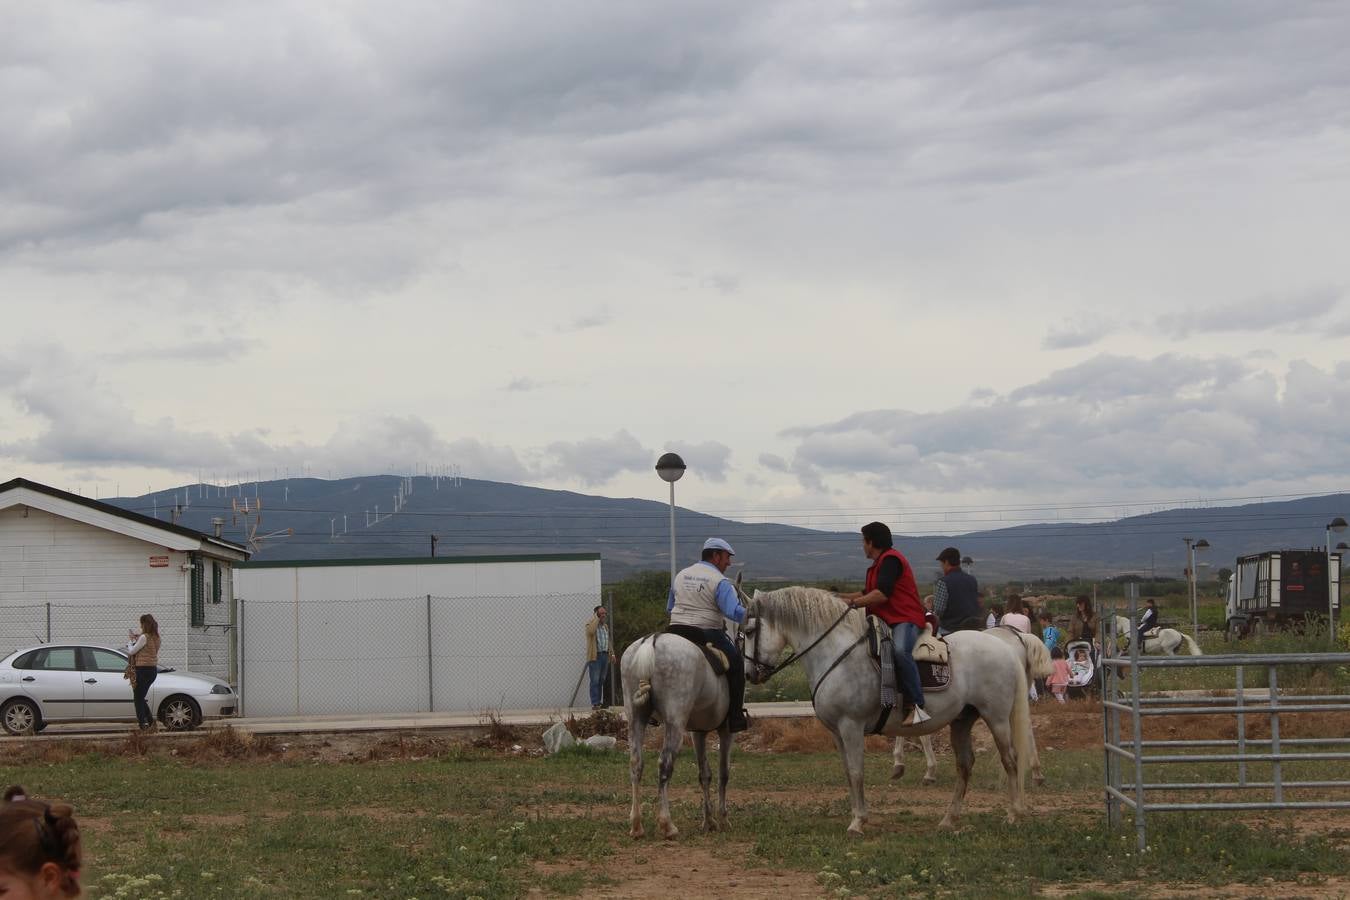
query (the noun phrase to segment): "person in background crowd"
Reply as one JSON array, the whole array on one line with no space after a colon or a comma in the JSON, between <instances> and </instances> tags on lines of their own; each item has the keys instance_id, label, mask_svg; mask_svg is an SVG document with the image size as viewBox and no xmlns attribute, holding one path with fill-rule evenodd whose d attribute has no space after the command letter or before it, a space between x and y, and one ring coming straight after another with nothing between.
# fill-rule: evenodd
<instances>
[{"instance_id":1,"label":"person in background crowd","mask_svg":"<svg viewBox=\"0 0 1350 900\"><path fill-rule=\"evenodd\" d=\"M29 799L23 787L15 785L5 791L6 802L0 808L0 898L7 900L59 900L81 896L80 882L81 852L80 834L70 806L62 803L48 804Z\"/></svg>"},{"instance_id":2,"label":"person in background crowd","mask_svg":"<svg viewBox=\"0 0 1350 900\"><path fill-rule=\"evenodd\" d=\"M1050 651L1055 671L1048 677L1048 684L1055 699L1060 703L1066 703L1066 693L1070 675L1070 668L1064 652L1060 647L1056 646Z\"/></svg>"},{"instance_id":3,"label":"person in background crowd","mask_svg":"<svg viewBox=\"0 0 1350 900\"><path fill-rule=\"evenodd\" d=\"M604 606L596 606L593 611L593 617L586 623L590 701L593 710L601 709L603 702L604 686L608 678L609 669L614 659L611 644L610 631L606 621L607 611Z\"/></svg>"},{"instance_id":4,"label":"person in background crowd","mask_svg":"<svg viewBox=\"0 0 1350 900\"><path fill-rule=\"evenodd\" d=\"M1058 646L1060 639L1060 629L1053 624L1053 616L1047 611L1042 611L1039 615L1039 619L1041 626L1041 637L1047 649L1053 650Z\"/></svg>"},{"instance_id":5,"label":"person in background crowd","mask_svg":"<svg viewBox=\"0 0 1350 900\"><path fill-rule=\"evenodd\" d=\"M923 708L925 704L921 681L911 652L925 623L925 611L920 600L912 568L908 562L893 546L892 533L883 522L871 522L861 529L864 554L872 563L866 574L864 591L837 595L851 608L865 608L892 627L892 649L897 679L902 693L914 706L906 725L917 725L930 718Z\"/></svg>"},{"instance_id":6,"label":"person in background crowd","mask_svg":"<svg viewBox=\"0 0 1350 900\"><path fill-rule=\"evenodd\" d=\"M985 625L986 629L996 627L1004 613L1004 608L1001 604L995 603L990 606L988 615Z\"/></svg>"},{"instance_id":7,"label":"person in background crowd","mask_svg":"<svg viewBox=\"0 0 1350 900\"><path fill-rule=\"evenodd\" d=\"M1082 640L1091 641L1095 644L1099 645L1097 616L1093 610L1091 599L1085 595L1079 595L1075 601L1075 610L1071 620L1069 635L1071 641Z\"/></svg>"},{"instance_id":8,"label":"person in background crowd","mask_svg":"<svg viewBox=\"0 0 1350 900\"><path fill-rule=\"evenodd\" d=\"M944 575L935 583L932 610L940 622L940 633L944 635L963 630L979 630L981 626L981 613L977 580L962 569L960 553L955 547L947 547L937 557Z\"/></svg>"},{"instance_id":9,"label":"person in background crowd","mask_svg":"<svg viewBox=\"0 0 1350 900\"><path fill-rule=\"evenodd\" d=\"M1024 611L1023 601L1019 595L1014 594L1008 598L1006 610L1000 619L999 624L1011 627L1023 633L1031 634L1031 621Z\"/></svg>"},{"instance_id":10,"label":"person in background crowd","mask_svg":"<svg viewBox=\"0 0 1350 900\"><path fill-rule=\"evenodd\" d=\"M134 669L133 700L138 722L142 731L155 730L155 721L146 699L149 691L158 676L158 654L162 644L157 623L152 614L143 614L139 620L141 631L128 631L129 641L125 648Z\"/></svg>"},{"instance_id":11,"label":"person in background crowd","mask_svg":"<svg viewBox=\"0 0 1350 900\"><path fill-rule=\"evenodd\" d=\"M745 674L742 659L725 628L724 620L729 619L739 624L745 623L746 612L736 594L735 585L724 575L735 553L730 544L721 538L712 537L704 542L700 561L677 573L669 595L667 608L671 624L691 626L701 629L706 639L726 655L729 665L727 673L730 701L727 723L731 733L745 731L749 726L749 716L744 708Z\"/></svg>"}]
</instances>

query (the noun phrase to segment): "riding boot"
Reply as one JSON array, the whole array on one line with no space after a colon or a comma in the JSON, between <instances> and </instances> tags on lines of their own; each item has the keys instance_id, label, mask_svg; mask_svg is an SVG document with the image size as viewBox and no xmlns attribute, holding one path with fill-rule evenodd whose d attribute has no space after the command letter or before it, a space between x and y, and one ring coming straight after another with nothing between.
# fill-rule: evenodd
<instances>
[{"instance_id":1,"label":"riding boot","mask_svg":"<svg viewBox=\"0 0 1350 900\"><path fill-rule=\"evenodd\" d=\"M728 722L729 730L734 733L744 731L749 728L749 715L743 707L745 688L745 674L743 664L737 659L730 667L727 673L729 692L729 707Z\"/></svg>"}]
</instances>

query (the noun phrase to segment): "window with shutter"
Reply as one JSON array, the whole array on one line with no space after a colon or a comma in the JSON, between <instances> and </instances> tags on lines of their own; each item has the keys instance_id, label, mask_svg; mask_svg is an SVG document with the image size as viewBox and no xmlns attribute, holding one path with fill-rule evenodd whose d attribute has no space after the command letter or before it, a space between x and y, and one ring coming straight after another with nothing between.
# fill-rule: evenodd
<instances>
[{"instance_id":1,"label":"window with shutter","mask_svg":"<svg viewBox=\"0 0 1350 900\"><path fill-rule=\"evenodd\" d=\"M193 556L192 563L190 593L190 626L201 626L205 625L204 602L204 591L205 569L203 561L198 557Z\"/></svg>"},{"instance_id":2,"label":"window with shutter","mask_svg":"<svg viewBox=\"0 0 1350 900\"><path fill-rule=\"evenodd\" d=\"M218 562L213 562L212 567L212 604L220 604L222 601L222 565Z\"/></svg>"}]
</instances>

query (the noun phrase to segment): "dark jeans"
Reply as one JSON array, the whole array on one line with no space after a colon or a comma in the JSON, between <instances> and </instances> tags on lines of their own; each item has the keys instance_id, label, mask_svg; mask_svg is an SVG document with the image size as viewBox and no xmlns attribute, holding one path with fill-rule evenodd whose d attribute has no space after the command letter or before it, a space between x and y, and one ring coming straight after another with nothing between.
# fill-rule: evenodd
<instances>
[{"instance_id":1,"label":"dark jeans","mask_svg":"<svg viewBox=\"0 0 1350 900\"><path fill-rule=\"evenodd\" d=\"M600 652L596 660L588 662L590 699L592 707L600 706L602 703L605 683L608 677L609 665L609 657L607 652Z\"/></svg>"},{"instance_id":2,"label":"dark jeans","mask_svg":"<svg viewBox=\"0 0 1350 900\"><path fill-rule=\"evenodd\" d=\"M745 671L744 666L733 642L724 629L718 628L701 629L708 641L726 654L729 665L727 674L730 698L730 715L734 718L738 716L744 705L745 681Z\"/></svg>"},{"instance_id":3,"label":"dark jeans","mask_svg":"<svg viewBox=\"0 0 1350 900\"><path fill-rule=\"evenodd\" d=\"M912 652L920 632L920 628L910 622L903 622L892 626L892 642L896 673L902 691L917 707L923 707L925 702L917 666L912 657Z\"/></svg>"},{"instance_id":4,"label":"dark jeans","mask_svg":"<svg viewBox=\"0 0 1350 900\"><path fill-rule=\"evenodd\" d=\"M158 670L156 666L141 667L135 667L136 682L133 692L133 700L138 722L143 727L147 727L153 724L154 719L146 700L149 690L157 678Z\"/></svg>"}]
</instances>

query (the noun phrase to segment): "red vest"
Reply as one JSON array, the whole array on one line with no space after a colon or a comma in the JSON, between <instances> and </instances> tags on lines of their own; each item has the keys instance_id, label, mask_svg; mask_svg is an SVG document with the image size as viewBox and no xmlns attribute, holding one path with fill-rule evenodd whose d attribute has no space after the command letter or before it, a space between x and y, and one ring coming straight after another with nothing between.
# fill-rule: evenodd
<instances>
[{"instance_id":1,"label":"red vest","mask_svg":"<svg viewBox=\"0 0 1350 900\"><path fill-rule=\"evenodd\" d=\"M904 622L909 622L923 628L925 611L920 600L911 566L899 552L892 548L885 551L875 559L866 574L865 593L876 589L878 570L883 560L891 555L900 561L902 570L886 603L869 607L870 611L891 626Z\"/></svg>"}]
</instances>

